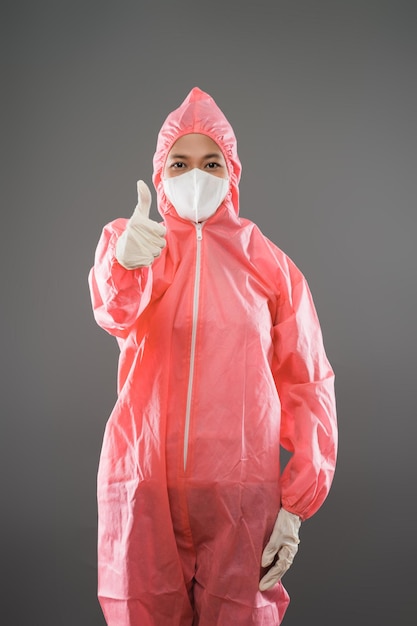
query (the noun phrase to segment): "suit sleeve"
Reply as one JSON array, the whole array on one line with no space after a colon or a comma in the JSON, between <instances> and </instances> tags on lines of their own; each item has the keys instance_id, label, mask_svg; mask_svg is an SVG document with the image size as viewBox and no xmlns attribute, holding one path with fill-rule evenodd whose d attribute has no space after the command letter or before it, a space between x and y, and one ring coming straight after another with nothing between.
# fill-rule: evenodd
<instances>
[{"instance_id":1,"label":"suit sleeve","mask_svg":"<svg viewBox=\"0 0 417 626\"><path fill-rule=\"evenodd\" d=\"M150 301L152 288L152 271L150 267L139 268L134 270L128 270L119 264L115 255L115 248L117 240L124 230L128 220L120 217L104 227L97 246L95 254L94 264L89 273L88 280L94 316L98 325L112 335L119 338L125 338L140 315Z\"/></svg>"},{"instance_id":2,"label":"suit sleeve","mask_svg":"<svg viewBox=\"0 0 417 626\"><path fill-rule=\"evenodd\" d=\"M328 495L335 471L337 451L337 423L334 384L334 373L325 353L320 325L309 287L304 277L291 261L289 261L286 282L281 294L274 331L274 359L273 372L281 403L281 421L280 444L290 452L291 456L281 476L281 503L284 508L305 520L317 511Z\"/></svg>"}]
</instances>

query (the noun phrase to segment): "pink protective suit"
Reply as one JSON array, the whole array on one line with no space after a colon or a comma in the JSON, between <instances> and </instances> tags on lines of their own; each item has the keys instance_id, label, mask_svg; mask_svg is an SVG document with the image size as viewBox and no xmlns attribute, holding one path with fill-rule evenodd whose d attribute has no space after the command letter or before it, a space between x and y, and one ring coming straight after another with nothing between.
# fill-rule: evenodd
<instances>
[{"instance_id":1,"label":"pink protective suit","mask_svg":"<svg viewBox=\"0 0 417 626\"><path fill-rule=\"evenodd\" d=\"M115 259L115 242L126 226L127 219L118 218L103 229L89 281L96 323L118 339L120 350L117 402L106 426L98 474L99 538L99 599L109 626L220 626L279 625L290 600L281 582L269 591L259 592L261 553L271 533L280 505L304 519L315 513L328 495L335 468L337 435L333 372L325 354L319 322L305 278L293 262L250 221L239 217L238 184L241 170L234 133L226 118L210 96L195 87L180 107L168 116L158 136L153 175L160 211L167 229L167 245L151 267L126 271ZM167 154L175 141L186 133L205 133L219 145L226 159L231 186L226 199L213 216L199 226L179 217L164 195L161 178ZM280 474L280 444L293 454L284 471Z\"/></svg>"}]
</instances>

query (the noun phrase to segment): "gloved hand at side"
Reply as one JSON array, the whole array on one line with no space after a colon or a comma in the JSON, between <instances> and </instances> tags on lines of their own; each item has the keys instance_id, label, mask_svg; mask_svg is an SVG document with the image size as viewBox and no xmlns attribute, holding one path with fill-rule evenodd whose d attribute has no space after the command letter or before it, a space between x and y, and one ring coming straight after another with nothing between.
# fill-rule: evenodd
<instances>
[{"instance_id":1,"label":"gloved hand at side","mask_svg":"<svg viewBox=\"0 0 417 626\"><path fill-rule=\"evenodd\" d=\"M264 575L259 584L259 589L262 591L269 589L279 581L291 565L298 550L299 538L298 534L301 523L300 517L281 508L277 517L274 528L268 543L264 549L262 556L262 567L268 567L273 561L276 554L278 555L278 559L271 569Z\"/></svg>"},{"instance_id":2,"label":"gloved hand at side","mask_svg":"<svg viewBox=\"0 0 417 626\"><path fill-rule=\"evenodd\" d=\"M124 267L129 270L151 265L156 257L160 255L162 250L166 244L164 237L166 233L166 229L163 225L149 218L149 214L151 203L151 193L148 187L144 181L140 180L137 182L138 200L137 205L132 216L128 222L125 230L119 238L116 244L116 257L118 262Z\"/></svg>"}]
</instances>

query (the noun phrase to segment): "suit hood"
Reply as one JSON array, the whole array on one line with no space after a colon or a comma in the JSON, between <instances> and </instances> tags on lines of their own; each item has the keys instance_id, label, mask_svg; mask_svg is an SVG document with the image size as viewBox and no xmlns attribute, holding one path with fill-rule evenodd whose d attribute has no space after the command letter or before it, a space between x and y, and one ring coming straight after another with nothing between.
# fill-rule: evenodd
<instances>
[{"instance_id":1,"label":"suit hood","mask_svg":"<svg viewBox=\"0 0 417 626\"><path fill-rule=\"evenodd\" d=\"M165 120L158 135L156 149L153 160L153 181L158 197L158 210L164 217L170 204L165 195L162 182L163 171L168 154L175 142L184 135L191 133L198 133L206 135L216 142L223 154L227 165L231 191L228 195L225 202L229 209L234 211L237 216L239 212L239 191L238 186L241 174L241 164L237 152L237 141L231 125L211 96L195 86L179 107L170 113Z\"/></svg>"}]
</instances>

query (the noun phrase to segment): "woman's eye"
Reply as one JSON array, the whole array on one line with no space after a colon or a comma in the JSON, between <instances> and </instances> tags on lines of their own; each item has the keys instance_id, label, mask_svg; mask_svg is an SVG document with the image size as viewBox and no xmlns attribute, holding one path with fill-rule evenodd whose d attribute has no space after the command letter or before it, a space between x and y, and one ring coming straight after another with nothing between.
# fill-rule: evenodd
<instances>
[{"instance_id":1,"label":"woman's eye","mask_svg":"<svg viewBox=\"0 0 417 626\"><path fill-rule=\"evenodd\" d=\"M207 164L206 167L210 169L217 169L215 168L220 167L218 163L214 162L211 162Z\"/></svg>"},{"instance_id":2,"label":"woman's eye","mask_svg":"<svg viewBox=\"0 0 417 626\"><path fill-rule=\"evenodd\" d=\"M180 169L184 167L186 165L182 162L174 162L171 167L175 169Z\"/></svg>"}]
</instances>

